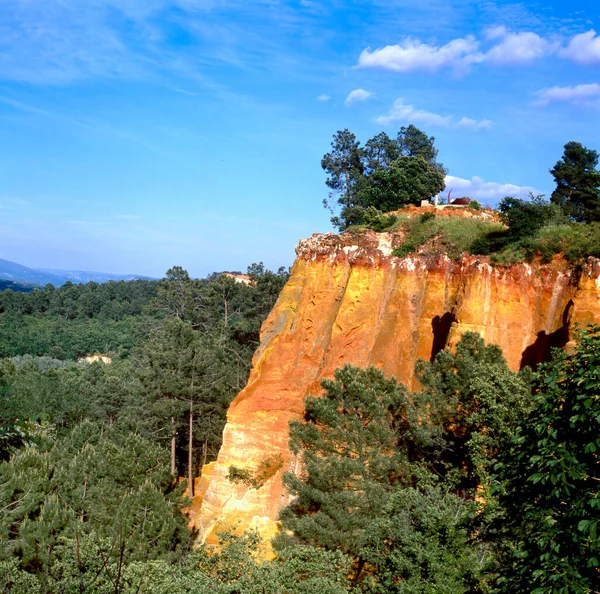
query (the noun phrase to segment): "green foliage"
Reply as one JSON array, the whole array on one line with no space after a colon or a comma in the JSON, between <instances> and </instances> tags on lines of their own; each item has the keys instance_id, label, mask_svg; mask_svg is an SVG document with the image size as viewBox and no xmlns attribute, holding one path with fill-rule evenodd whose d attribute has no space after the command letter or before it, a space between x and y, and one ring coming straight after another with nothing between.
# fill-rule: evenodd
<instances>
[{"instance_id":1,"label":"green foliage","mask_svg":"<svg viewBox=\"0 0 600 594\"><path fill-rule=\"evenodd\" d=\"M323 157L321 164L328 176L326 183L331 191L324 205L333 213L336 202L341 208L340 216L332 216L332 223L342 231L351 225L367 225L373 228L389 226L378 221L369 223L367 210L371 207L376 211L389 212L408 204L417 204L423 199L430 198L445 188L444 180L445 170L436 160L438 151L434 146L434 137L428 137L414 126L402 127L395 141L382 132L371 139L362 148L355 136L346 129L334 135L332 150Z\"/></svg>"},{"instance_id":2,"label":"green foliage","mask_svg":"<svg viewBox=\"0 0 600 594\"><path fill-rule=\"evenodd\" d=\"M2 406L0 410L0 421L5 424L10 424L19 419L34 419L42 417L50 421L55 429L62 433L66 432L85 419L114 422L125 408L139 399L139 386L134 377L131 363L127 361L118 361L110 365L96 363L92 365L71 363L60 367L50 364L47 358L42 364L42 371L35 365L41 365L39 360L24 358L14 369L14 373L5 376L5 385Z\"/></svg>"},{"instance_id":3,"label":"green foliage","mask_svg":"<svg viewBox=\"0 0 600 594\"><path fill-rule=\"evenodd\" d=\"M360 588L363 592L410 594L465 594L485 591L485 586L482 582L482 574L487 565L480 561L486 557L486 547L473 543L467 526L471 515L471 504L438 485L421 486L417 488L396 489L390 496L385 505L372 524L367 536L364 553L368 566L376 568L374 573L365 577Z\"/></svg>"},{"instance_id":4,"label":"green foliage","mask_svg":"<svg viewBox=\"0 0 600 594\"><path fill-rule=\"evenodd\" d=\"M356 206L345 209L344 212L345 219L348 226L358 226L380 232L392 227L398 220L397 216L393 215L387 215L376 208L372 206L365 208Z\"/></svg>"},{"instance_id":5,"label":"green foliage","mask_svg":"<svg viewBox=\"0 0 600 594\"><path fill-rule=\"evenodd\" d=\"M224 581L216 591L212 578L198 567L200 560L209 567L208 554L189 556L192 539L180 508L187 502L181 497L186 485L172 477L167 444L175 428L177 466L196 476L204 460L216 457L228 404L245 382L261 324L275 302L289 274L283 269L273 273L260 264L249 266L250 285L240 284L224 275L215 274L203 280L194 280L180 267L171 268L164 281L75 285L37 290L28 295L0 292L0 350L13 358L0 359L0 457L9 461L0 466L0 590L9 592L74 593L235 592L243 577L243 592L285 592L280 579L292 580L289 592L346 591L336 587L340 577L311 579L300 574L300 555L293 553L290 567L263 567L247 548L248 573ZM282 460L268 459L254 471L253 479L262 484L281 467ZM97 352L110 353L114 361L110 365L74 362L79 355ZM235 547L219 559L233 567L240 559L233 555ZM204 452L204 458L187 456L194 450ZM334 567L333 556L322 567Z\"/></svg>"},{"instance_id":6,"label":"green foliage","mask_svg":"<svg viewBox=\"0 0 600 594\"><path fill-rule=\"evenodd\" d=\"M25 315L13 312L0 313L0 356L6 357L30 355L72 360L90 354L99 352L114 355L126 355L147 332L148 322L143 316L131 317L117 321L101 319L83 319L65 320L54 314L45 314Z\"/></svg>"},{"instance_id":7,"label":"green foliage","mask_svg":"<svg viewBox=\"0 0 600 594\"><path fill-rule=\"evenodd\" d=\"M403 257L418 250L430 242L430 247L424 252L433 254L444 253L453 258L458 258L465 253L473 253L473 246L491 234L503 228L499 225L480 219L444 217L436 217L434 213L428 212L400 223L404 236L403 244L393 251L394 256Z\"/></svg>"},{"instance_id":8,"label":"green foliage","mask_svg":"<svg viewBox=\"0 0 600 594\"><path fill-rule=\"evenodd\" d=\"M575 264L581 262L589 256L600 257L600 223L581 224L577 223L567 223L569 224L550 225L539 229L533 237L525 238L515 243L510 243L496 252L490 251L489 242L477 253L491 253L492 263L500 265L509 265L523 261L532 261L539 257L542 263L550 262L555 255L562 254L569 261Z\"/></svg>"},{"instance_id":9,"label":"green foliage","mask_svg":"<svg viewBox=\"0 0 600 594\"><path fill-rule=\"evenodd\" d=\"M423 132L411 124L407 127L402 126L398 133L396 142L401 156L412 157L420 156L432 164L436 164L442 170L441 164L437 163L438 150L434 147L435 138L432 136L429 137Z\"/></svg>"},{"instance_id":10,"label":"green foliage","mask_svg":"<svg viewBox=\"0 0 600 594\"><path fill-rule=\"evenodd\" d=\"M257 345L261 323L273 306L278 295L289 275L284 268L272 273L262 263L250 265L249 271L254 282L249 287L223 275L214 274L203 280L190 279L189 274L180 267L173 267L162 281L137 280L79 285L68 283L57 289L51 285L28 293L17 293L11 290L0 291L0 357L22 356L26 354L64 359L76 359L87 354L102 353L126 357L135 346L146 339L152 327L166 317L175 316L205 330L220 330L230 335L239 343Z\"/></svg>"},{"instance_id":11,"label":"green foliage","mask_svg":"<svg viewBox=\"0 0 600 594\"><path fill-rule=\"evenodd\" d=\"M568 216L579 222L600 222L600 172L597 168L599 157L597 151L586 148L579 143L571 141L564 145L564 152L561 158L550 171L554 178L557 185L551 196L551 201L561 207Z\"/></svg>"},{"instance_id":12,"label":"green foliage","mask_svg":"<svg viewBox=\"0 0 600 594\"><path fill-rule=\"evenodd\" d=\"M264 563L260 558L260 538L252 532L239 536L229 533L220 533L219 551L215 551L208 547L201 547L176 564L166 559L123 562L119 554L113 555L114 543L110 540L87 534L78 535L76 547L72 541L60 538L56 550L60 552L48 573L43 576L32 574L22 569L15 560L0 562L0 587L12 594L115 594L249 594L349 594L350 590L346 575L349 569L349 560L340 554L323 551L309 547L294 547L281 551L276 560Z\"/></svg>"},{"instance_id":13,"label":"green foliage","mask_svg":"<svg viewBox=\"0 0 600 594\"><path fill-rule=\"evenodd\" d=\"M444 189L444 171L436 167L419 154L415 156L402 156L395 160L386 168L376 169L365 182L359 192L359 201L366 206L373 206L385 212L393 211L410 204L419 204L421 200L430 198Z\"/></svg>"},{"instance_id":14,"label":"green foliage","mask_svg":"<svg viewBox=\"0 0 600 594\"><path fill-rule=\"evenodd\" d=\"M466 332L457 345L455 354L448 350L441 350L431 362L420 360L415 367L416 376L422 386L422 392L415 398L430 415L435 415L431 422L441 428L444 445L437 458L438 472L447 473L445 469L460 469L458 480L461 486L472 491L477 488L489 488L489 475L498 453L505 450L519 422L528 415L531 406L529 370L519 373L511 372L498 345L486 345L478 333Z\"/></svg>"},{"instance_id":15,"label":"green foliage","mask_svg":"<svg viewBox=\"0 0 600 594\"><path fill-rule=\"evenodd\" d=\"M193 450L202 446L211 458L216 457L220 443L227 409L235 394L241 390L248 376L250 355L245 347L241 347L227 335L219 331L211 333L195 330L190 324L175 317L165 321L142 346L136 359L139 379L144 389L151 412L158 423L156 436L166 445L169 440L174 440L180 461L184 459L183 453L188 452L187 470L196 476L202 465L202 460L190 458L190 442ZM190 415L192 424L192 436L188 434ZM187 440L178 440L178 436L188 435Z\"/></svg>"},{"instance_id":16,"label":"green foliage","mask_svg":"<svg viewBox=\"0 0 600 594\"><path fill-rule=\"evenodd\" d=\"M481 580L480 545L473 545L466 522L472 508L448 489L457 483L440 483L441 456L456 444L447 440L444 427L452 421L443 397L448 396L440 374L451 372L447 367L424 369L422 378L432 380L427 397L408 394L404 388L375 368L363 369L347 366L335 371L335 379L321 382L326 393L320 398L307 397L304 422L290 422L290 447L302 458L303 470L301 474L286 473L284 480L296 500L280 514L284 528L293 532L293 537L280 536L276 544L281 547L291 539L332 551L340 550L353 558L353 581L362 592L457 592L478 592ZM464 344L465 353L460 362L471 353Z\"/></svg>"},{"instance_id":17,"label":"green foliage","mask_svg":"<svg viewBox=\"0 0 600 594\"><path fill-rule=\"evenodd\" d=\"M392 379L386 379L381 371L371 368L366 370L347 366L335 371L335 381L323 380L322 384L326 391L324 397L307 397L305 420L290 423L290 447L295 454L301 454L306 476L302 477L287 472L283 481L298 499L280 515L284 525L305 542L321 545L330 550L339 549L354 556L359 556L369 526L374 517L374 511L380 507L388 492L397 482L410 481L406 460L407 436L408 427L396 427L396 419L408 413L410 406L404 389Z\"/></svg>"},{"instance_id":18,"label":"green foliage","mask_svg":"<svg viewBox=\"0 0 600 594\"><path fill-rule=\"evenodd\" d=\"M568 222L557 205L544 201L542 194L534 197L531 193L529 201L507 196L500 202L499 208L504 222L508 226L507 239L511 242L515 242L527 237L531 237L540 229L545 226L561 224Z\"/></svg>"},{"instance_id":19,"label":"green foliage","mask_svg":"<svg viewBox=\"0 0 600 594\"><path fill-rule=\"evenodd\" d=\"M228 470L227 480L233 483L241 483L249 486L255 489L259 489L283 467L283 460L281 455L277 454L269 457L261 461L257 468L253 471L246 469L241 469L231 465Z\"/></svg>"},{"instance_id":20,"label":"green foliage","mask_svg":"<svg viewBox=\"0 0 600 594\"><path fill-rule=\"evenodd\" d=\"M356 202L354 196L356 188L360 182L363 175L364 167L362 160L362 151L356 137L347 128L336 133L331 144L332 150L324 155L321 162L321 166L328 176L325 184L330 188L329 200L324 200L323 204L332 210L334 199L344 208L354 206Z\"/></svg>"},{"instance_id":21,"label":"green foliage","mask_svg":"<svg viewBox=\"0 0 600 594\"><path fill-rule=\"evenodd\" d=\"M92 423L85 423L46 449L27 447L14 454L9 463L0 464L0 558L8 561L15 556L19 558L21 567L38 576L41 582L56 578L55 572L61 558L63 544L86 535L90 540L99 539L112 544L105 554L123 562L161 558L177 558L190 544L184 518L180 511L185 502L182 498L182 486L175 488L168 467L168 456L160 447L137 435L123 432L115 427L102 427Z\"/></svg>"},{"instance_id":22,"label":"green foliage","mask_svg":"<svg viewBox=\"0 0 600 594\"><path fill-rule=\"evenodd\" d=\"M501 483L500 500L505 512L501 519L506 542L499 586L501 592L547 594L567 592L577 594L597 592L600 587L600 535L597 530L600 517L600 466L598 455L600 448L600 327L593 326L579 335L575 352L571 356L557 351L551 362L541 367L535 378L535 407L531 415L521 423L503 462L498 468L498 479Z\"/></svg>"}]
</instances>

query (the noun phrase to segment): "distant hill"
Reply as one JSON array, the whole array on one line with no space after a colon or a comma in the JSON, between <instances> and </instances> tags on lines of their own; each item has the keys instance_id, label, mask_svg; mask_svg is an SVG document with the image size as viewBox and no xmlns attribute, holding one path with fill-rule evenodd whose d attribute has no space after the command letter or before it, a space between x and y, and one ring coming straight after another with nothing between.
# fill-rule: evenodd
<instances>
[{"instance_id":1,"label":"distant hill","mask_svg":"<svg viewBox=\"0 0 600 594\"><path fill-rule=\"evenodd\" d=\"M30 292L37 288L37 285L32 284L13 281L0 279L0 291L4 291L6 289L10 289L16 292Z\"/></svg>"},{"instance_id":2,"label":"distant hill","mask_svg":"<svg viewBox=\"0 0 600 594\"><path fill-rule=\"evenodd\" d=\"M31 288L22 288L18 289L13 286L3 286L6 283L15 283L19 285L27 285L44 286L47 284L51 284L55 286L60 286L64 284L68 281L78 284L86 283L92 281L100 283L108 282L112 280L121 281L140 279L153 280L152 278L138 275L128 275L83 271L76 271L53 269L33 269L11 261L0 259L0 281L5 281L4 284L0 284L0 290L7 288L11 288L14 290L31 290Z\"/></svg>"},{"instance_id":3,"label":"distant hill","mask_svg":"<svg viewBox=\"0 0 600 594\"><path fill-rule=\"evenodd\" d=\"M16 282L43 286L49 283L58 286L64 284L67 279L51 273L41 271L26 267L20 264L6 260L0 259L0 279Z\"/></svg>"},{"instance_id":4,"label":"distant hill","mask_svg":"<svg viewBox=\"0 0 600 594\"><path fill-rule=\"evenodd\" d=\"M63 282L69 280L74 283L79 284L90 282L104 283L112 280L117 281L142 280L157 280L149 277L131 274L117 274L97 272L87 271L71 271L55 269L44 269L38 269L42 272L58 276L65 279Z\"/></svg>"}]
</instances>

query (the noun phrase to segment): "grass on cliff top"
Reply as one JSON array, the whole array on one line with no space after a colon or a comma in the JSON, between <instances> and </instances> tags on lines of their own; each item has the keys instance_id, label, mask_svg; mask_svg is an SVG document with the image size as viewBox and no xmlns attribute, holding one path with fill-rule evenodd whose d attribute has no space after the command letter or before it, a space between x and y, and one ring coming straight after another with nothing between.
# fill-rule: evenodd
<instances>
[{"instance_id":1,"label":"grass on cliff top","mask_svg":"<svg viewBox=\"0 0 600 594\"><path fill-rule=\"evenodd\" d=\"M488 251L479 249L491 256L491 262L497 265L506 266L525 261L531 262L537 258L543 263L549 263L555 255L562 254L570 263L578 263L591 256L600 258L600 223L585 224L577 223L569 223L544 227L531 237L509 244L496 252L493 248Z\"/></svg>"},{"instance_id":2,"label":"grass on cliff top","mask_svg":"<svg viewBox=\"0 0 600 594\"><path fill-rule=\"evenodd\" d=\"M419 252L427 254L446 253L450 258L457 259L464 253L489 256L493 265L508 266L525 261L530 262L538 259L543 263L549 263L555 255L562 254L571 263L580 262L589 256L600 257L600 223L583 224L573 223L550 225L542 228L532 235L517 241L511 240L510 235L505 226L480 219L437 217L432 213L427 213L419 217L399 218L393 227L404 232L404 240L401 246L394 250L394 255L404 257L410 253Z\"/></svg>"},{"instance_id":3,"label":"grass on cliff top","mask_svg":"<svg viewBox=\"0 0 600 594\"><path fill-rule=\"evenodd\" d=\"M442 217L437 217L432 213L426 213L418 217L406 217L403 221L400 216L394 227L403 231L404 235L404 241L401 246L394 251L394 255L401 257L413 252L420 251L433 254L444 252L451 258L459 258L464 252L471 253L471 248L486 237L490 233L503 232L504 226L481 219Z\"/></svg>"}]
</instances>

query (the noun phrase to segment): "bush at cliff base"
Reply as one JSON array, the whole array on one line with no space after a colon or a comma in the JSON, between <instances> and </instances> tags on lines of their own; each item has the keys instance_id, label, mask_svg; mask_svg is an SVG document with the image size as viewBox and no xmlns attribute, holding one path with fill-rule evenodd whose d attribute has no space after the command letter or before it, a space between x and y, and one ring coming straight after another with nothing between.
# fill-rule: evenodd
<instances>
[{"instance_id":1,"label":"bush at cliff base","mask_svg":"<svg viewBox=\"0 0 600 594\"><path fill-rule=\"evenodd\" d=\"M505 511L500 523L505 538L500 591L513 594L527 593L542 594L579 594L600 591L600 536L598 529L600 508L600 328L594 325L578 336L576 352L570 355L556 350L552 361L539 369L535 384L535 408L529 419L522 423L503 464L499 465L498 479L506 484L500 491L500 503Z\"/></svg>"},{"instance_id":2,"label":"bush at cliff base","mask_svg":"<svg viewBox=\"0 0 600 594\"><path fill-rule=\"evenodd\" d=\"M340 553L323 551L308 547L287 549L274 562L263 562L260 557L260 537L253 532L238 536L228 533L221 533L220 551L216 554L203 546L176 564L162 559L120 565L118 552L112 556L113 547L110 540L88 534L80 537L78 549L66 538L58 545L61 549L56 561L44 579L23 570L15 559L0 563L0 586L2 593L19 594L123 594L349 594L347 575L350 561Z\"/></svg>"},{"instance_id":3,"label":"bush at cliff base","mask_svg":"<svg viewBox=\"0 0 600 594\"><path fill-rule=\"evenodd\" d=\"M464 594L488 591L485 574L490 545L477 536L475 518L480 512L474 499L489 462L506 435L510 437L520 411L527 410L528 385L525 378L509 370L498 346L486 346L480 336L467 332L459 344L455 355L447 351L438 354L433 363L423 362L417 370L424 392L410 395L405 387L375 368L361 369L348 365L335 371L335 380L323 380L324 396L307 398L305 419L290 424L290 447L302 459L303 471L297 475L288 472L284 479L296 500L280 514L284 526L294 536L280 535L277 546L293 540L332 551L342 551L354 559L352 579L358 591L374 593L419 594ZM494 440L484 438L493 432Z\"/></svg>"}]
</instances>

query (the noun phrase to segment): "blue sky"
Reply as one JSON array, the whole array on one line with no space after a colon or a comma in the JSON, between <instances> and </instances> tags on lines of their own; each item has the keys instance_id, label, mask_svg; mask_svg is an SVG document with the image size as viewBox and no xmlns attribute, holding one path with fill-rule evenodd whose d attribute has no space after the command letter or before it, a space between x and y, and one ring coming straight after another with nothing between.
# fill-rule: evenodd
<instances>
[{"instance_id":1,"label":"blue sky","mask_svg":"<svg viewBox=\"0 0 600 594\"><path fill-rule=\"evenodd\" d=\"M440 159L449 170L448 187L492 205L505 194L526 196L529 191L550 193L553 185L548 170L558 159L566 142L573 139L600 150L600 16L593 0L510 3L461 0L284 1L257 0L0 0L0 256L29 266L93 270L161 276L172 264L182 265L197 277L216 270L244 270L251 262L262 261L271 268L292 263L298 238L330 230L329 215L320 203L327 193L320 161L337 129L349 128L364 142L383 129L393 136L401 126L412 123L435 137Z\"/></svg>"}]
</instances>

